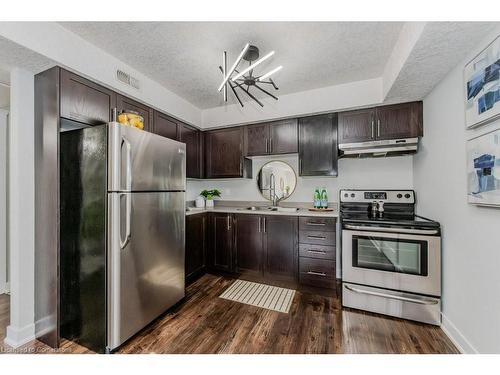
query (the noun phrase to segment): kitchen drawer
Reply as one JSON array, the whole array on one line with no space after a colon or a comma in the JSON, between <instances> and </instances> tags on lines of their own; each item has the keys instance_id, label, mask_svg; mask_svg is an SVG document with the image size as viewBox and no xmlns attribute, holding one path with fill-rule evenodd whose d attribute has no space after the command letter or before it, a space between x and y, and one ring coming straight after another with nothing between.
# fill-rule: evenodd
<instances>
[{"instance_id":1,"label":"kitchen drawer","mask_svg":"<svg viewBox=\"0 0 500 375\"><path fill-rule=\"evenodd\" d=\"M299 230L310 231L325 231L336 232L336 218L308 217L299 217Z\"/></svg>"},{"instance_id":2,"label":"kitchen drawer","mask_svg":"<svg viewBox=\"0 0 500 375\"><path fill-rule=\"evenodd\" d=\"M322 245L331 246L335 246L336 242L336 236L335 232L308 231L300 230L299 233L299 243L305 244Z\"/></svg>"},{"instance_id":3,"label":"kitchen drawer","mask_svg":"<svg viewBox=\"0 0 500 375\"><path fill-rule=\"evenodd\" d=\"M334 246L312 245L310 244L299 244L299 256L320 259L332 260L333 261L335 260L336 252L336 247Z\"/></svg>"},{"instance_id":4,"label":"kitchen drawer","mask_svg":"<svg viewBox=\"0 0 500 375\"><path fill-rule=\"evenodd\" d=\"M306 258L301 256L299 259L299 280L300 284L324 288L334 288L336 280L335 275L335 262L330 260Z\"/></svg>"}]
</instances>

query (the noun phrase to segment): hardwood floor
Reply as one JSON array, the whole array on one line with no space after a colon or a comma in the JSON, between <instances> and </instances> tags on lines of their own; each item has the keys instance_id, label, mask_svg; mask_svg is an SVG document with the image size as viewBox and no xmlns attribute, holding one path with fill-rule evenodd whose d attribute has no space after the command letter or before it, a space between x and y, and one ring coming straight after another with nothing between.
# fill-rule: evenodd
<instances>
[{"instance_id":1,"label":"hardwood floor","mask_svg":"<svg viewBox=\"0 0 500 375\"><path fill-rule=\"evenodd\" d=\"M185 300L126 343L120 348L119 353L297 353L457 353L457 350L439 327L432 326L348 309L342 309L338 299L301 292L297 292L288 314L267 310L222 299L217 297L233 282L233 279L221 276L205 275L187 288ZM88 353L88 350L69 341L63 341L61 347L57 352L70 353ZM15 352L54 352L37 341L20 348ZM0 312L0 322L4 322L3 308ZM0 326L0 338L3 342L2 330Z\"/></svg>"}]
</instances>

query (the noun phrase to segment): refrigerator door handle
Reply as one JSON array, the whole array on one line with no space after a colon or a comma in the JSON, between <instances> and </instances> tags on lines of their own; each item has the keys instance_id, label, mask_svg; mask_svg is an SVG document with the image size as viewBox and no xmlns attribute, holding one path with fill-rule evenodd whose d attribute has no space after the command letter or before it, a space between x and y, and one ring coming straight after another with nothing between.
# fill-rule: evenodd
<instances>
[{"instance_id":1,"label":"refrigerator door handle","mask_svg":"<svg viewBox=\"0 0 500 375\"><path fill-rule=\"evenodd\" d=\"M121 204L121 199L124 195L126 200L125 204L126 206L125 218L126 222L125 223L125 228L126 232L124 241L122 238L121 231L119 236L120 240L120 249L124 249L128 244L130 242L131 234L131 194L129 193L120 193L119 198ZM120 220L121 218L121 208L120 210Z\"/></svg>"},{"instance_id":2,"label":"refrigerator door handle","mask_svg":"<svg viewBox=\"0 0 500 375\"><path fill-rule=\"evenodd\" d=\"M132 156L131 143L124 137L122 137L122 149L124 144L126 148L126 179L125 184L126 182L125 190L127 191L131 191L132 187L132 170L131 172L132 164Z\"/></svg>"}]
</instances>

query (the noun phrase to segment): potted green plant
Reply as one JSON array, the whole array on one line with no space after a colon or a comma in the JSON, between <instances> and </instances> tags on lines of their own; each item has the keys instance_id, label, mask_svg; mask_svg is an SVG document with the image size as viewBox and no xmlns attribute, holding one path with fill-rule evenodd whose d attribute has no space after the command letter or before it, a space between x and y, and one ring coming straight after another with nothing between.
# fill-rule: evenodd
<instances>
[{"instance_id":1,"label":"potted green plant","mask_svg":"<svg viewBox=\"0 0 500 375\"><path fill-rule=\"evenodd\" d=\"M211 189L213 190L204 190L199 194L204 197L205 197L206 203L206 207L208 208L212 208L214 207L214 203L213 198L215 197L219 197L221 196L221 192L220 191L216 189Z\"/></svg>"}]
</instances>

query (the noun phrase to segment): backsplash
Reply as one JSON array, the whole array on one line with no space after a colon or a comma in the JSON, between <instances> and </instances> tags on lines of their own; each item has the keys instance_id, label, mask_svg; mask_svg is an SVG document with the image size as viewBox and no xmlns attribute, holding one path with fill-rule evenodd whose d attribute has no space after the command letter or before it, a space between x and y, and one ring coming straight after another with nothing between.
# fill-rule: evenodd
<instances>
[{"instance_id":1,"label":"backsplash","mask_svg":"<svg viewBox=\"0 0 500 375\"><path fill-rule=\"evenodd\" d=\"M286 201L291 202L308 202L312 201L315 187L326 187L330 201L338 201L339 190L343 188L404 189L413 189L413 156L401 156L399 157L355 159L340 159L338 164L339 172L339 177L298 177L297 186L294 192ZM247 179L187 180L187 200L194 200L202 190L216 188L221 191L222 197L217 199L237 201L265 201L258 189L256 183L256 176L262 165L272 160L280 160L290 164L298 176L298 155L284 155L282 156L275 156L257 157L253 159L253 179Z\"/></svg>"}]
</instances>

